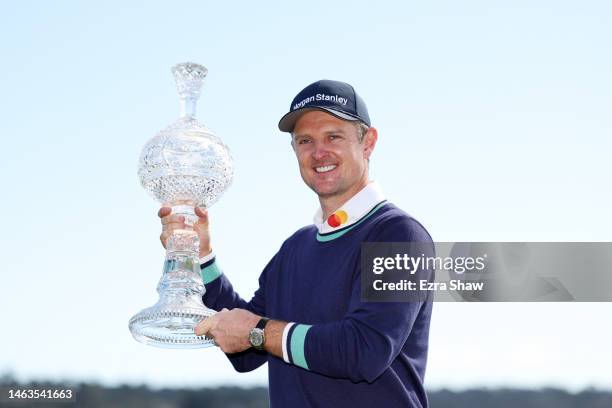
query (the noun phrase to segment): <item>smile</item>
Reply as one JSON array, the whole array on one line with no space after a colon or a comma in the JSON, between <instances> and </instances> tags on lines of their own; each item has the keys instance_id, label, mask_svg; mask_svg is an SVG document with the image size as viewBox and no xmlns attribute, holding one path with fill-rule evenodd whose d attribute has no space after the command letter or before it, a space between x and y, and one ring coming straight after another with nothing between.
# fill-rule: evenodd
<instances>
[{"instance_id":1,"label":"smile","mask_svg":"<svg viewBox=\"0 0 612 408\"><path fill-rule=\"evenodd\" d=\"M334 165L328 165L326 166L316 167L315 169L317 173L323 173L328 172L336 168L338 166Z\"/></svg>"}]
</instances>

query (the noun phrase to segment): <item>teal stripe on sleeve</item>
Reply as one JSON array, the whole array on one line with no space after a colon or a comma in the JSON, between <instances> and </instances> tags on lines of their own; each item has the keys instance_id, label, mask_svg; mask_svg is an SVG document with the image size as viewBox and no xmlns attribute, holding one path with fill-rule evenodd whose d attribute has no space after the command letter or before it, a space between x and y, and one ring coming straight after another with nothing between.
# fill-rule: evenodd
<instances>
[{"instance_id":1,"label":"teal stripe on sleeve","mask_svg":"<svg viewBox=\"0 0 612 408\"><path fill-rule=\"evenodd\" d=\"M210 283L216 279L220 276L221 276L222 272L218 267L216 261L213 262L213 263L206 267L202 269L201 270L201 274L204 285Z\"/></svg>"},{"instance_id":2,"label":"teal stripe on sleeve","mask_svg":"<svg viewBox=\"0 0 612 408\"><path fill-rule=\"evenodd\" d=\"M306 335L311 326L311 325L298 324L294 329L291 336L290 343L292 359L294 364L305 369L309 369L305 358L305 354L304 350L305 340Z\"/></svg>"}]
</instances>

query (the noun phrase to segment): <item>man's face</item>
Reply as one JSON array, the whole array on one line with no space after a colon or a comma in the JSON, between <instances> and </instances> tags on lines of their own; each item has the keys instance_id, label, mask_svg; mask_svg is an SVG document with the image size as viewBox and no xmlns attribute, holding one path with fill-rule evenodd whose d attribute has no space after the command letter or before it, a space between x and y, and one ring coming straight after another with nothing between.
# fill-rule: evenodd
<instances>
[{"instance_id":1,"label":"man's face","mask_svg":"<svg viewBox=\"0 0 612 408\"><path fill-rule=\"evenodd\" d=\"M302 115L297 121L292 134L292 144L298 160L301 175L305 183L321 197L341 196L346 194L351 196L363 188L368 182L368 160L376 141L376 131L371 127L363 140L360 144L358 126L353 122L342 120L323 111L313 110Z\"/></svg>"}]
</instances>

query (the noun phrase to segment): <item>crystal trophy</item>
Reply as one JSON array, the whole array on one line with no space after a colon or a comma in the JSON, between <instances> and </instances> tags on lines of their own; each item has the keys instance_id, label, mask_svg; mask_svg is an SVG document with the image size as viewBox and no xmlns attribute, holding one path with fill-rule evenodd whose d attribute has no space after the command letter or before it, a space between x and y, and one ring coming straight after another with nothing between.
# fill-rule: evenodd
<instances>
[{"instance_id":1,"label":"crystal trophy","mask_svg":"<svg viewBox=\"0 0 612 408\"><path fill-rule=\"evenodd\" d=\"M207 69L200 65L192 63L181 63L172 68L180 99L181 113L180 118L149 140L142 150L139 162L138 173L142 186L161 203L172 208L172 213L185 216L186 229L175 231L167 242L167 251L162 275L156 288L160 298L156 304L139 312L130 319L129 328L135 339L146 344L167 348L199 348L213 346L213 340L205 336L195 336L194 329L199 322L215 313L203 304L202 299L205 289L200 272L199 255L199 237L192 227L198 218L195 214L195 207L209 208L229 186L233 178L232 160L228 149L222 141L195 119L196 105Z\"/></svg>"}]
</instances>

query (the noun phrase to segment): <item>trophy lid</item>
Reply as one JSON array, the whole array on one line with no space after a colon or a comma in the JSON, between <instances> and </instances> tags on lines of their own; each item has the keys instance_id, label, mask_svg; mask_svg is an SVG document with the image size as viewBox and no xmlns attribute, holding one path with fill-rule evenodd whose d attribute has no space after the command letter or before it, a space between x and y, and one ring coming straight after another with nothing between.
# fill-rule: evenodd
<instances>
[{"instance_id":1,"label":"trophy lid","mask_svg":"<svg viewBox=\"0 0 612 408\"><path fill-rule=\"evenodd\" d=\"M188 116L192 117L195 116L196 107L196 103L199 98L203 83L208 71L203 65L191 62L185 62L174 65L171 69L171 71L175 79L177 89L181 102L181 117Z\"/></svg>"}]
</instances>

